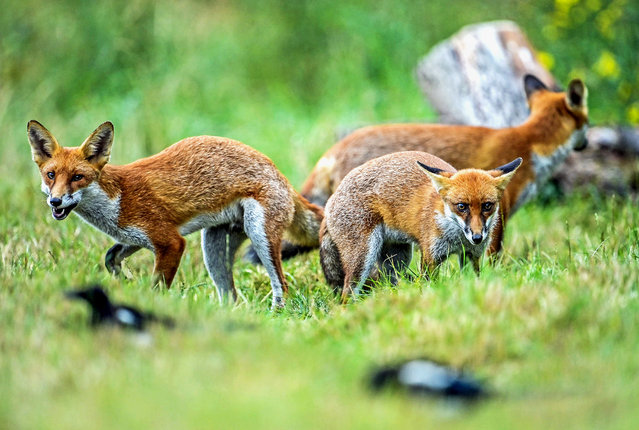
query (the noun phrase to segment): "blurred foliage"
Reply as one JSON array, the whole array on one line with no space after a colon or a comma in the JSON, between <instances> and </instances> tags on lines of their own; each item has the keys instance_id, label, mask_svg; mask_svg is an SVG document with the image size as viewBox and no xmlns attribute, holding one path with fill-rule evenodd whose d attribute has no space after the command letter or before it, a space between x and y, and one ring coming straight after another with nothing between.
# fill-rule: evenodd
<instances>
[{"instance_id":1,"label":"blurred foliage","mask_svg":"<svg viewBox=\"0 0 639 430\"><path fill-rule=\"evenodd\" d=\"M0 123L6 143L0 146L0 156L10 164L9 171L30 169L24 132L27 120L38 119L67 145L78 144L97 125L108 118L117 125L114 162L125 162L157 151L185 136L199 134L226 135L243 141L268 154L297 185L323 150L333 142L336 128L370 123L434 118L416 86L413 71L418 59L434 45L468 24L495 19L513 19L523 28L559 81L565 84L573 75L583 77L589 87L592 122L639 123L639 79L635 49L639 44L639 11L635 3L618 0L547 0L532 2L479 0L415 2L392 0L369 2L360 0L220 1L119 0L106 2L25 0L7 2L0 17Z\"/></svg>"},{"instance_id":2,"label":"blurred foliage","mask_svg":"<svg viewBox=\"0 0 639 430\"><path fill-rule=\"evenodd\" d=\"M555 0L544 7L544 23L536 46L546 51L553 59L556 66L551 68L556 76L579 77L585 80L590 90L590 101L591 111L596 120L606 122L639 124L639 61L635 52L639 44L639 2L628 0Z\"/></svg>"}]
</instances>

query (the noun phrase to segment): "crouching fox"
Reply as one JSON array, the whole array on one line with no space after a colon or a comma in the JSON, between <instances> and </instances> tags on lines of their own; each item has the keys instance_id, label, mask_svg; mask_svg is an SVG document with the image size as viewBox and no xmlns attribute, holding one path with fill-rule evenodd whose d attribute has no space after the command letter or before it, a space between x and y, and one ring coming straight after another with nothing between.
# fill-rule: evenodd
<instances>
[{"instance_id":1,"label":"crouching fox","mask_svg":"<svg viewBox=\"0 0 639 430\"><path fill-rule=\"evenodd\" d=\"M430 273L451 254L460 254L460 262L470 261L479 273L479 261L489 242L497 221L502 197L509 182L522 162L521 157L493 170L466 169L458 171L446 162L432 155L416 151L394 153L374 159L352 170L344 179L326 204L325 216L320 229L320 260L327 282L336 288L342 288L342 301L346 300L351 292L356 295L367 279L374 275L376 269L387 271L395 283L397 271L405 269L412 257L411 243L421 248L421 268Z\"/></svg>"},{"instance_id":2,"label":"crouching fox","mask_svg":"<svg viewBox=\"0 0 639 430\"><path fill-rule=\"evenodd\" d=\"M221 299L237 298L231 270L237 249L246 238L250 239L271 280L274 307L281 305L287 288L281 265L281 240L285 234L287 240L303 245L318 246L319 227L324 211L300 196L266 156L242 143L222 137L202 136L181 140L157 154L122 166L108 165L114 134L113 124L104 122L78 147L62 147L48 130L36 121L29 121L27 130L33 158L42 173L42 187L55 220L63 220L73 211L90 224L115 239L117 243L106 253L105 264L110 271L118 273L122 260L142 248L147 248L155 253L154 278L169 287L177 271L185 246L185 235L201 230L202 247L206 267L218 290Z\"/></svg>"}]
</instances>

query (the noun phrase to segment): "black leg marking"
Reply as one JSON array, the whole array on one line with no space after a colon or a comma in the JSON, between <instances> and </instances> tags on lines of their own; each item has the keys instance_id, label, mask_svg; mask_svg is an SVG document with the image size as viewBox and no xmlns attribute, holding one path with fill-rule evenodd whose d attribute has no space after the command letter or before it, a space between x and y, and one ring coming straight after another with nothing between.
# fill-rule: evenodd
<instances>
[{"instance_id":1,"label":"black leg marking","mask_svg":"<svg viewBox=\"0 0 639 430\"><path fill-rule=\"evenodd\" d=\"M409 267L412 257L412 247L410 243L394 243L392 244L384 244L381 254L382 259L381 264L382 269L385 274L390 277L392 285L396 285L399 280L399 273L404 271Z\"/></svg>"},{"instance_id":2,"label":"black leg marking","mask_svg":"<svg viewBox=\"0 0 639 430\"><path fill-rule=\"evenodd\" d=\"M121 262L126 258L141 249L141 246L128 245L120 243L116 243L108 250L105 256L105 266L109 272L115 275L119 275L121 272Z\"/></svg>"}]
</instances>

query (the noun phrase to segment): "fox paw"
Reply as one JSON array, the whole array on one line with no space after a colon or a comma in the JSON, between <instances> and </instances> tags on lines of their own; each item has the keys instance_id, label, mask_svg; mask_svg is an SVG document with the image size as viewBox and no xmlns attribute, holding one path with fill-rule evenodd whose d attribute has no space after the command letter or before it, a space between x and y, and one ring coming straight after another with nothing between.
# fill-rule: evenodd
<instances>
[{"instance_id":1,"label":"fox paw","mask_svg":"<svg viewBox=\"0 0 639 430\"><path fill-rule=\"evenodd\" d=\"M118 255L123 248L122 244L117 243L111 247L107 252L105 256L105 266L109 272L116 276L120 274L122 269L121 265L121 261L118 257Z\"/></svg>"},{"instance_id":2,"label":"fox paw","mask_svg":"<svg viewBox=\"0 0 639 430\"><path fill-rule=\"evenodd\" d=\"M271 310L277 312L277 311L281 311L285 306L285 302L283 297L273 297L272 303Z\"/></svg>"}]
</instances>

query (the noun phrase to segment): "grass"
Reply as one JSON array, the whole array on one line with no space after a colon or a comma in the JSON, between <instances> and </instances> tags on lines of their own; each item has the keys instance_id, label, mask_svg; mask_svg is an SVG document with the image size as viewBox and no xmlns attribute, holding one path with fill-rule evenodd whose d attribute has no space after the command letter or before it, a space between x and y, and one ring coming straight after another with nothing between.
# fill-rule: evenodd
<instances>
[{"instance_id":1,"label":"grass","mask_svg":"<svg viewBox=\"0 0 639 430\"><path fill-rule=\"evenodd\" d=\"M317 254L295 258L284 266L292 285L286 308L280 315L269 312L269 284L263 270L238 262L234 273L245 300L234 307L220 307L203 267L197 237L191 237L175 285L170 291L149 291L151 255L140 253L125 263L130 280L112 279L99 264L110 241L74 217L56 224L42 206L32 221L13 226L2 242L1 351L0 415L8 428L112 427L174 427L353 428L419 427L445 424L457 428L543 428L632 428L639 419L634 404L639 388L636 384L639 312L637 297L638 215L633 202L616 199L602 201L575 197L560 204L524 207L509 226L505 254L493 267L485 264L480 278L467 269L460 273L456 261L447 262L436 281L403 282L395 289L383 284L362 301L342 307L321 278ZM499 396L473 409L456 410L434 401L421 401L390 393L374 396L366 390L366 376L374 364L425 355L474 370ZM85 323L87 310L63 299L62 290L89 281L104 283L116 298L178 319L177 330L151 329L151 340L115 330L91 331Z\"/></svg>"},{"instance_id":2,"label":"grass","mask_svg":"<svg viewBox=\"0 0 639 430\"><path fill-rule=\"evenodd\" d=\"M7 4L0 16L0 79L0 303L0 428L411 428L445 425L452 428L635 428L639 419L636 408L639 335L638 271L639 213L633 200L582 194L525 206L508 225L504 255L493 265L484 264L480 278L448 261L433 282L403 280L396 289L383 283L368 297L343 307L323 281L316 252L285 263L291 290L283 313L271 313L268 278L262 269L238 262L233 273L243 297L235 307L220 307L202 261L197 235L191 236L172 290L150 290L152 255L144 250L125 262L125 278L111 278L101 264L110 240L73 216L62 222L52 220L40 191L37 170L31 161L24 129L29 118L42 121L64 145L78 145L101 121L112 120L117 128L112 161L118 165L150 154L187 135L214 134L237 138L267 154L297 187L340 129L368 123L434 118L411 76L418 58L434 44L466 24L489 19L515 18L537 46L562 57L554 72L565 83L574 68L588 68L587 47L606 42L591 31L551 40L544 35L555 3L487 2L471 0L461 8L442 2L401 3L395 0L376 2L375 8L361 1L237 2L178 2L141 0L102 2L24 0ZM388 393L373 396L366 388L366 375L375 364L424 355L471 369L498 394L494 399L470 409ZM115 298L177 319L176 330L151 329L150 337L112 330L93 331L86 325L87 309L62 297L65 289L94 282L104 284ZM623 121L626 104L617 97L613 83L588 79L592 122ZM629 26L617 29L614 54L632 50L632 38L622 39Z\"/></svg>"}]
</instances>

